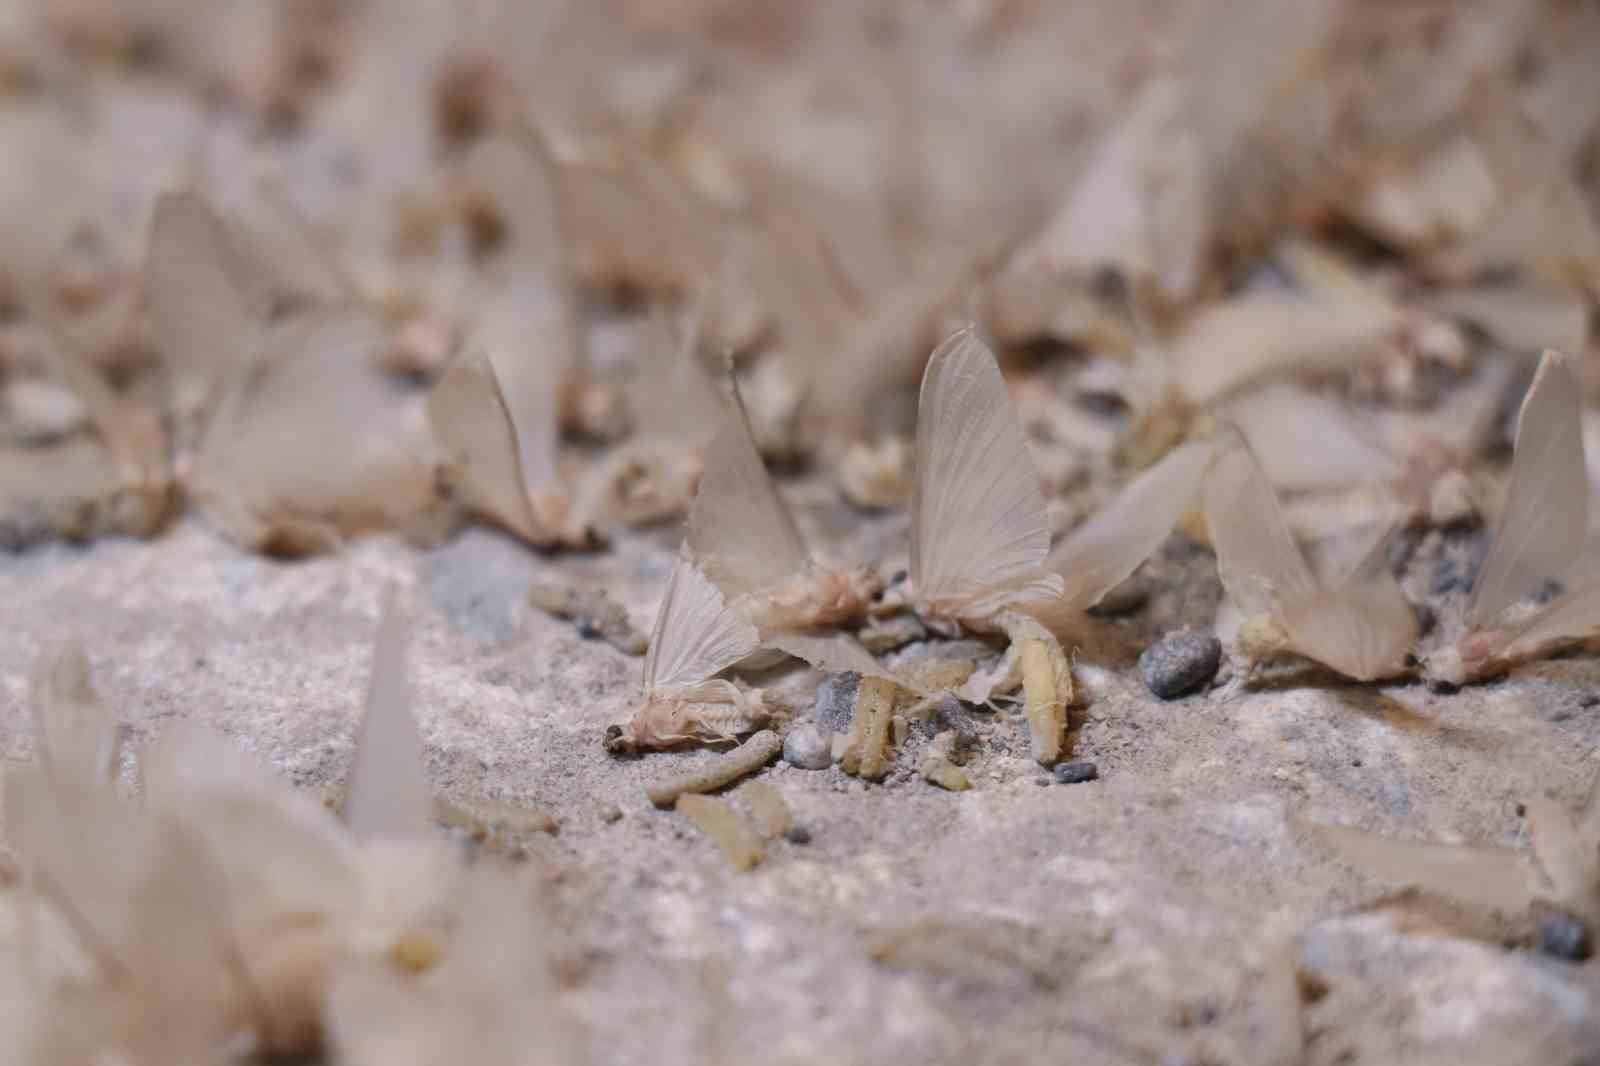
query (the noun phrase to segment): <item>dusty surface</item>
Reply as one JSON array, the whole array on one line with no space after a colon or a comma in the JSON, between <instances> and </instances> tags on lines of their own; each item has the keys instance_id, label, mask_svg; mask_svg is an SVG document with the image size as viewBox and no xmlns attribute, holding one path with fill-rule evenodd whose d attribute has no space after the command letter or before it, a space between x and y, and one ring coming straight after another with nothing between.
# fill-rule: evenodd
<instances>
[{"instance_id":1,"label":"dusty surface","mask_svg":"<svg viewBox=\"0 0 1600 1066\"><path fill-rule=\"evenodd\" d=\"M1589 785L1600 728L1600 663L1576 656L1530 667L1511 681L1443 696L1418 685L1239 689L1234 681L1171 703L1150 698L1129 659L1110 667L1080 655L1076 679L1086 698L1072 755L1098 763L1099 781L1057 786L1031 762L1021 714L974 712L973 790L953 795L922 782L908 753L882 787L777 764L766 772L811 840L774 842L763 865L739 875L683 816L651 808L643 784L704 754L664 754L620 761L602 751L603 726L627 713L641 664L524 604L530 577L602 582L647 627L676 533L626 539L609 554L552 560L478 530L426 551L379 536L336 556L286 564L242 553L192 519L152 543L110 540L88 549L49 546L0 559L0 590L10 623L0 635L0 751L13 760L29 754L24 676L40 642L76 630L87 639L97 682L139 741L166 719L190 715L213 723L305 787L339 782L348 766L383 582L394 577L408 587L416 621L411 670L432 780L451 796L499 799L553 813L560 833L531 844L558 887L572 1004L601 1061L1278 1062L1270 981L1272 953L1293 935L1304 980L1321 995L1302 1010L1310 1062L1578 1062L1600 1053L1600 984L1593 969L1476 941L1417 906L1371 907L1395 888L1352 871L1308 840L1294 819L1336 821L1419 838L1516 843L1523 832L1518 799L1543 793L1576 805ZM1209 554L1172 539L1145 609L1108 627L1125 631L1131 647L1182 621L1204 626L1216 597ZM856 529L841 553L893 550L897 519L859 521L814 505L802 511L807 530ZM808 715L805 676L780 681Z\"/></svg>"}]
</instances>

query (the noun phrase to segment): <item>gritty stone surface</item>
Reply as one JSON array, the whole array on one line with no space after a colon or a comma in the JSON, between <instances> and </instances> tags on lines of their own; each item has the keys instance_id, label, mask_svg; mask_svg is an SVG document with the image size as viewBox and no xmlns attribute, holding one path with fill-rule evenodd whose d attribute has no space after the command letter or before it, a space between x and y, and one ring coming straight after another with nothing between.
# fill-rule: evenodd
<instances>
[{"instance_id":1,"label":"gritty stone surface","mask_svg":"<svg viewBox=\"0 0 1600 1066\"><path fill-rule=\"evenodd\" d=\"M832 735L824 731L814 724L807 722L793 728L785 735L783 747L783 759L788 764L804 770L826 770L832 765Z\"/></svg>"},{"instance_id":2,"label":"gritty stone surface","mask_svg":"<svg viewBox=\"0 0 1600 1066\"><path fill-rule=\"evenodd\" d=\"M1369 912L1404 886L1365 875L1318 845L1301 826L1329 821L1402 837L1524 847L1517 802L1535 795L1578 808L1595 773L1600 662L1583 654L1535 664L1502 681L1440 696L1417 684L1242 689L1173 716L1146 691L1135 664L1137 648L1184 624L1215 580L1211 557L1191 547L1165 551L1149 608L1087 635L1078 656L1073 752L1104 773L1094 788L1039 788L1019 709L968 713L970 791L947 793L916 778L917 729L881 786L777 764L763 771L811 842L778 842L758 868L739 875L680 816L650 807L644 786L715 754L701 749L613 759L600 744L607 725L627 719L638 696L641 662L525 605L523 582L536 574L604 587L647 630L677 545L674 531L620 536L609 553L549 558L476 530L427 551L386 536L355 541L339 554L291 563L245 555L191 520L153 541L46 546L0 558L0 757L30 758L26 673L41 645L75 632L84 639L95 684L129 730L125 777L147 740L179 718L204 720L305 788L340 784L348 771L383 585L399 582L413 618L409 673L431 783L450 798L493 800L549 813L562 828L528 839L528 861L547 867L568 1008L586 1025L597 1060L689 1066L740 1060L875 1066L888 1062L1284 1062L1263 1045L1266 925L1299 933L1302 970L1329 990L1303 1007L1308 1064L1580 1062L1600 1050L1600 972L1516 948ZM792 487L804 532L843 558L874 558L892 544L892 523L848 526L854 539L818 536L820 505L804 482ZM774 681L791 708L814 707L814 676L799 669Z\"/></svg>"},{"instance_id":3,"label":"gritty stone surface","mask_svg":"<svg viewBox=\"0 0 1600 1066\"><path fill-rule=\"evenodd\" d=\"M1312 1026L1331 1026L1332 1042L1315 1041L1309 1062L1403 1062L1427 1066L1492 1062L1515 1066L1592 1061L1600 1044L1600 982L1570 966L1451 935L1441 928L1412 931L1395 915L1381 912L1329 919L1312 927L1303 937L1302 967L1329 991L1306 1011Z\"/></svg>"},{"instance_id":4,"label":"gritty stone surface","mask_svg":"<svg viewBox=\"0 0 1600 1066\"><path fill-rule=\"evenodd\" d=\"M1149 647L1139 656L1138 665L1141 678L1151 693L1162 699L1174 699L1194 691L1205 685L1215 676L1220 665L1222 648L1218 638L1206 634L1182 633L1167 637Z\"/></svg>"}]
</instances>

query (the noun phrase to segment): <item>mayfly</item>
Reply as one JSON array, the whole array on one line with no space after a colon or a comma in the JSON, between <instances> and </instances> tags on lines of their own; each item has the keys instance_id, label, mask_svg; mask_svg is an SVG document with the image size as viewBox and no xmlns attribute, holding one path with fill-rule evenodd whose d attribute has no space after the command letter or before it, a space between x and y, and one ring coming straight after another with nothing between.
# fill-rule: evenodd
<instances>
[{"instance_id":1,"label":"mayfly","mask_svg":"<svg viewBox=\"0 0 1600 1066\"><path fill-rule=\"evenodd\" d=\"M970 328L958 331L934 352L924 376L920 398L912 524L911 604L920 615L980 632L1004 631L1012 647L997 670L972 676L957 695L978 702L1019 683L1023 688L1036 759L1049 763L1060 756L1066 711L1073 694L1069 667L1057 634L1081 623L1081 613L1130 575L1163 542L1192 499L1196 482L1211 457L1206 444L1183 445L1127 485L1114 502L1051 551L1049 524L1039 480L993 355Z\"/></svg>"},{"instance_id":2,"label":"mayfly","mask_svg":"<svg viewBox=\"0 0 1600 1066\"><path fill-rule=\"evenodd\" d=\"M553 378L537 385L523 376L521 400L514 408L508 397L499 357L486 349L474 349L462 354L435 386L428 397L428 415L435 437L445 454L453 487L465 509L491 520L537 547L590 547L598 543L598 534L574 509L572 495L562 479L557 464L558 439Z\"/></svg>"},{"instance_id":3,"label":"mayfly","mask_svg":"<svg viewBox=\"0 0 1600 1066\"><path fill-rule=\"evenodd\" d=\"M1429 676L1456 683L1484 677L1600 630L1600 581L1584 580L1543 607L1518 618L1518 605L1549 581L1568 578L1582 555L1588 524L1588 489L1581 429L1581 388L1567 358L1554 351L1546 351L1520 409L1506 507L1477 577L1455 640L1427 657Z\"/></svg>"},{"instance_id":4,"label":"mayfly","mask_svg":"<svg viewBox=\"0 0 1600 1066\"><path fill-rule=\"evenodd\" d=\"M1343 574L1317 576L1289 532L1268 479L1253 451L1238 432L1230 430L1204 479L1205 512L1224 587L1246 617L1237 637L1238 649L1253 665L1280 653L1295 653L1357 680L1369 681L1396 676L1408 669L1408 655L1417 636L1416 617L1388 566L1385 549L1391 525L1380 526L1380 535Z\"/></svg>"},{"instance_id":5,"label":"mayfly","mask_svg":"<svg viewBox=\"0 0 1600 1066\"><path fill-rule=\"evenodd\" d=\"M864 618L884 584L872 566L836 568L820 564L809 552L791 514L758 454L738 386L733 384L733 404L726 410L723 427L707 450L706 464L691 509L685 545L698 568L724 593L730 608L754 623L766 645L777 647L825 669L875 673L879 668L852 637L816 632Z\"/></svg>"},{"instance_id":6,"label":"mayfly","mask_svg":"<svg viewBox=\"0 0 1600 1066\"><path fill-rule=\"evenodd\" d=\"M593 546L597 538L576 510L558 465L560 393L578 363L579 347L553 175L535 136L519 141L497 140L482 142L465 163L474 194L488 202L471 201L470 218L491 219L479 227L496 235L496 254L477 293L477 325L462 356L451 366L429 396L428 413L456 491L467 510L496 523L538 547Z\"/></svg>"},{"instance_id":7,"label":"mayfly","mask_svg":"<svg viewBox=\"0 0 1600 1066\"><path fill-rule=\"evenodd\" d=\"M761 692L714 676L754 652L761 643L755 624L727 605L721 592L684 553L679 553L668 579L645 658L640 704L627 724L610 726L605 739L607 750L617 753L666 748L697 741L726 741L761 727L772 717Z\"/></svg>"},{"instance_id":8,"label":"mayfly","mask_svg":"<svg viewBox=\"0 0 1600 1066\"><path fill-rule=\"evenodd\" d=\"M723 422L725 401L699 357L701 307L698 301L691 309L684 330L676 340L664 313L654 313L640 331L640 368L625 393L633 428L631 438L614 450L591 476L596 510L635 527L680 517L689 506L703 471L708 441Z\"/></svg>"},{"instance_id":9,"label":"mayfly","mask_svg":"<svg viewBox=\"0 0 1600 1066\"><path fill-rule=\"evenodd\" d=\"M434 476L424 435L409 401L392 391L374 369L390 343L381 319L355 302L314 308L286 319L269 319L268 309L246 284L253 265L237 235L197 195L173 193L157 205L153 224L147 285L151 316L181 428L177 465L198 504L226 535L249 548L297 552L328 548L350 533L409 524L433 504Z\"/></svg>"},{"instance_id":10,"label":"mayfly","mask_svg":"<svg viewBox=\"0 0 1600 1066\"><path fill-rule=\"evenodd\" d=\"M1044 569L1051 534L1040 483L994 357L971 326L954 333L931 355L920 390L911 538L911 604L919 615L981 632L1006 632L1020 661L1035 758L1048 764L1060 756L1072 683L1069 665L1057 639L1023 610L1058 598L1064 590L1063 578ZM964 698L986 699L990 692L963 691Z\"/></svg>"}]
</instances>

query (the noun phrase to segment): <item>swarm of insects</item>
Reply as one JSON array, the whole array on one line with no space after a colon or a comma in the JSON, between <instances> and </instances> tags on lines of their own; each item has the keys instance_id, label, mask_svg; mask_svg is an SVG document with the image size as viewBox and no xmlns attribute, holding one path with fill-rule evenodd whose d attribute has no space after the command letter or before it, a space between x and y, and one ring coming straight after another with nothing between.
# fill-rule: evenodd
<instances>
[{"instance_id":1,"label":"swarm of insects","mask_svg":"<svg viewBox=\"0 0 1600 1066\"><path fill-rule=\"evenodd\" d=\"M76 643L43 654L29 686L39 762L5 774L7 836L22 869L22 884L2 901L30 922L31 941L4 945L7 987L26 999L25 1025L13 1035L29 1062L81 1061L112 1056L131 1062L214 1061L240 1046L265 1054L309 1052L331 1038L338 1047L378 1046L392 1018L371 1009L374 1002L429 1004L431 1038L464 1024L478 996L502 1003L535 974L513 981L503 950L484 950L491 914L474 906L494 900L491 938L504 945L506 919L519 921L517 950L539 950L543 934L537 915L511 890L517 879L504 870L464 868L449 841L434 831L435 801L421 773L421 742L409 706L404 664L404 621L386 596L367 702L340 822L311 796L296 791L223 738L193 723L178 723L150 742L137 760L141 793L135 800L118 794L122 729L90 685L87 658ZM505 1015L501 1032L471 1037L493 1043L512 1037L513 1015Z\"/></svg>"}]
</instances>

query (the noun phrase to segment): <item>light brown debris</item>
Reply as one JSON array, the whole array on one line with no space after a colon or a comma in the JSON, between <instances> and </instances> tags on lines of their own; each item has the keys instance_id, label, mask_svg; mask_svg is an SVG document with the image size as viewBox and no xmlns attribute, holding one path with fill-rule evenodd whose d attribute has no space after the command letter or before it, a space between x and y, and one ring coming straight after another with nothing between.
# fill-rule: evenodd
<instances>
[{"instance_id":1,"label":"light brown debris","mask_svg":"<svg viewBox=\"0 0 1600 1066\"><path fill-rule=\"evenodd\" d=\"M688 770L667 778L647 788L646 794L656 807L671 808L683 795L713 792L762 768L782 750L782 740L776 732L764 730L752 736L736 749L700 763Z\"/></svg>"}]
</instances>

